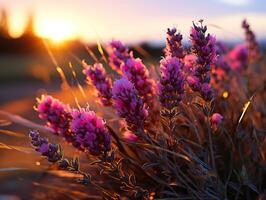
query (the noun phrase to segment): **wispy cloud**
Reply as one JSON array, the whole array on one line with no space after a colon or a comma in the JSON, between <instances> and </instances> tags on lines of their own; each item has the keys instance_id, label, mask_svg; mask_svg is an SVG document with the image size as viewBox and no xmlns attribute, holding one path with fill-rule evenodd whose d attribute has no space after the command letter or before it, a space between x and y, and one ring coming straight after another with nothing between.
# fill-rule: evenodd
<instances>
[{"instance_id":1,"label":"wispy cloud","mask_svg":"<svg viewBox=\"0 0 266 200\"><path fill-rule=\"evenodd\" d=\"M219 1L223 3L224 3L237 6L246 6L250 4L251 2L252 4L252 0L217 0Z\"/></svg>"}]
</instances>

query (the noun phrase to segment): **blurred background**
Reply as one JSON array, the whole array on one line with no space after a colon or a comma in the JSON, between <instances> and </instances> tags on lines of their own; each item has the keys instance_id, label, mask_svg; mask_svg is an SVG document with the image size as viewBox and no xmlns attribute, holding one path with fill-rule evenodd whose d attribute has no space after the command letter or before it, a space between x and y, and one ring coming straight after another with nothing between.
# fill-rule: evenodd
<instances>
[{"instance_id":1,"label":"blurred background","mask_svg":"<svg viewBox=\"0 0 266 200\"><path fill-rule=\"evenodd\" d=\"M245 17L249 22L262 46L266 37L266 2L262 0L208 0L204 1L186 0L171 0L159 1L149 0L141 1L118 0L108 1L100 0L96 1L90 0L45 0L0 0L0 107L12 101L27 97L31 98L37 94L52 90L58 90L60 86L55 64L61 66L66 75L70 73L69 66L70 61L75 70L80 73L82 69L79 62L83 59L92 62L91 57L88 52L88 48L97 54L97 43L103 45L113 39L119 39L128 44L139 53L146 58L148 54L152 57L156 56L158 61L161 51L164 44L166 28L175 26L184 36L184 41L188 40L190 27L193 21L204 19L209 28L209 32L216 35L217 39L231 44L245 40L241 26L241 22Z\"/></svg>"},{"instance_id":2,"label":"blurred background","mask_svg":"<svg viewBox=\"0 0 266 200\"><path fill-rule=\"evenodd\" d=\"M35 98L44 93L48 93L65 102L74 102L73 93L81 102L82 96L78 89L78 83L84 86L86 85L85 77L82 73L81 61L85 60L88 64L94 64L93 56L102 59L101 51L105 48L106 43L114 39L119 39L129 45L136 55L142 57L148 66L157 65L162 55L167 28L175 26L183 35L185 43L188 44L189 32L192 22L203 19L210 33L216 35L217 40L223 41L229 45L244 42L244 32L241 28L242 19L247 19L255 33L262 49L264 49L266 42L266 0L165 0L161 1L153 0L114 0L110 1L100 0L0 0L0 109L26 118L39 123L37 114L33 109ZM7 176L2 171L28 167L40 170L40 157L27 154L30 147L27 136L28 128L14 124L10 125L0 117L0 133L4 133L1 137L0 146L1 150L0 155L1 159L0 166L0 194L19 194L28 200L30 195L24 192L33 186L29 180L43 178L43 173L29 173L19 170L17 177L16 170ZM6 196L0 195L0 199L21 199L16 196ZM66 85L62 85L62 79L70 85L72 91L64 90ZM93 97L89 102L92 107L95 103ZM2 125L9 125L2 129ZM36 197L40 195L36 190ZM85 92L90 94L86 88ZM53 138L55 142L58 138Z\"/></svg>"}]
</instances>

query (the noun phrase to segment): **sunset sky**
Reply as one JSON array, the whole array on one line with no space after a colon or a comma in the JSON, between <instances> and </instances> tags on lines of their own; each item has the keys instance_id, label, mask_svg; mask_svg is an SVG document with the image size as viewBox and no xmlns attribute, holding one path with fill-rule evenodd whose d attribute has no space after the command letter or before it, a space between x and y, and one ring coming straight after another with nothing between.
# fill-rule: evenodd
<instances>
[{"instance_id":1,"label":"sunset sky","mask_svg":"<svg viewBox=\"0 0 266 200\"><path fill-rule=\"evenodd\" d=\"M48 37L56 40L78 38L88 41L94 41L98 39L102 41L106 41L116 37L127 42L139 42L148 40L158 42L163 39L167 27L176 26L186 38L192 21L196 21L200 19L204 19L205 23L209 25L210 32L214 33L218 38L230 40L236 39L242 39L243 35L240 25L243 18L247 18L255 31L259 39L266 39L266 0L133 0L99 0L95 1L91 0L0 0L0 5L8 11L10 23L10 31L13 36L20 36L28 16L31 12L35 18L35 29L37 34L43 37Z\"/></svg>"}]
</instances>

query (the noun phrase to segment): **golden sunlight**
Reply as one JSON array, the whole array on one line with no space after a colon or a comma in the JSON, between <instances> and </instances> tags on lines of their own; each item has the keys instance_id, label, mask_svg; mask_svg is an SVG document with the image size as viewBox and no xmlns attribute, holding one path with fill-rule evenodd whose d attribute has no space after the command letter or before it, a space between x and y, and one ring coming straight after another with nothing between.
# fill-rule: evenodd
<instances>
[{"instance_id":1,"label":"golden sunlight","mask_svg":"<svg viewBox=\"0 0 266 200\"><path fill-rule=\"evenodd\" d=\"M58 43L62 42L66 40L74 39L76 36L75 32L74 31L73 26L65 21L44 21L46 22L41 22L36 24L36 34L44 38L50 39L55 42Z\"/></svg>"}]
</instances>

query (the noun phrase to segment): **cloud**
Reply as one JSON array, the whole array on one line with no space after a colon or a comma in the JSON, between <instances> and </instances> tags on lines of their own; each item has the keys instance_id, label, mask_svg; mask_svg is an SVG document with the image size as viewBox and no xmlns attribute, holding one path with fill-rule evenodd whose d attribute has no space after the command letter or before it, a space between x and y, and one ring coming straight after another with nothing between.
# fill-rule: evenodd
<instances>
[{"instance_id":1,"label":"cloud","mask_svg":"<svg viewBox=\"0 0 266 200\"><path fill-rule=\"evenodd\" d=\"M244 6L248 5L253 1L251 0L217 0L219 1L223 3L224 3L237 6Z\"/></svg>"}]
</instances>

